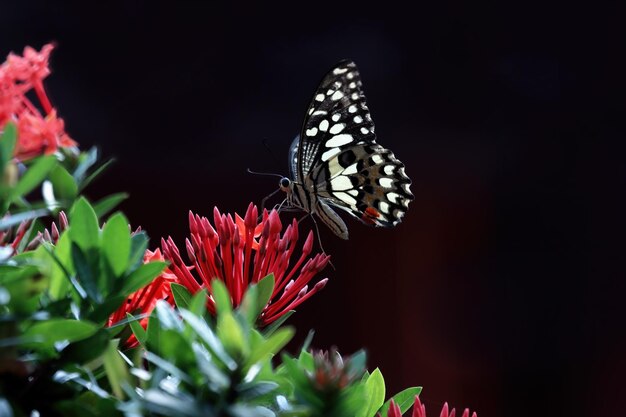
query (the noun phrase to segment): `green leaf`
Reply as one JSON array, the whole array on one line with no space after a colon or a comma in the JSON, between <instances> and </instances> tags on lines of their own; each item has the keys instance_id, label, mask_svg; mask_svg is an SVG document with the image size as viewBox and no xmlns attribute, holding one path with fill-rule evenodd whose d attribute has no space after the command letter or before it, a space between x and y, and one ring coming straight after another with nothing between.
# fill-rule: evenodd
<instances>
[{"instance_id":1,"label":"green leaf","mask_svg":"<svg viewBox=\"0 0 626 417\"><path fill-rule=\"evenodd\" d=\"M279 352L292 338L295 333L294 329L289 327L277 330L276 332L250 353L248 360L246 361L245 370L268 356L272 356Z\"/></svg>"},{"instance_id":2,"label":"green leaf","mask_svg":"<svg viewBox=\"0 0 626 417\"><path fill-rule=\"evenodd\" d=\"M98 223L98 219L92 207L84 197L80 197L76 202L72 208L70 214L70 226L68 230L73 241L84 251L99 246L100 231Z\"/></svg>"},{"instance_id":3,"label":"green leaf","mask_svg":"<svg viewBox=\"0 0 626 417\"><path fill-rule=\"evenodd\" d=\"M180 313L185 321L204 342L209 350L229 369L232 370L236 369L237 365L224 349L220 339L214 333L206 322L206 321L192 312L181 308Z\"/></svg>"},{"instance_id":4,"label":"green leaf","mask_svg":"<svg viewBox=\"0 0 626 417\"><path fill-rule=\"evenodd\" d=\"M197 316L202 317L206 311L206 307L208 294L206 288L199 291L193 295L191 300L189 304L189 311L190 311Z\"/></svg>"},{"instance_id":5,"label":"green leaf","mask_svg":"<svg viewBox=\"0 0 626 417\"><path fill-rule=\"evenodd\" d=\"M13 158L14 150L17 139L17 129L15 123L10 122L5 125L1 136L0 137L0 173L4 172L4 168L9 161Z\"/></svg>"},{"instance_id":6,"label":"green leaf","mask_svg":"<svg viewBox=\"0 0 626 417\"><path fill-rule=\"evenodd\" d=\"M63 166L57 165L50 173L49 178L53 186L54 194L57 199L72 202L76 197L78 192L78 188L74 179Z\"/></svg>"},{"instance_id":7,"label":"green leaf","mask_svg":"<svg viewBox=\"0 0 626 417\"><path fill-rule=\"evenodd\" d=\"M103 356L104 368L110 385L114 395L119 399L123 399L124 397L122 386L130 383L130 377L127 366L117 349L119 340L111 340Z\"/></svg>"},{"instance_id":8,"label":"green leaf","mask_svg":"<svg viewBox=\"0 0 626 417\"><path fill-rule=\"evenodd\" d=\"M97 281L99 274L97 263L96 264L98 252L94 253L90 250L87 254L76 244L72 242L71 247L72 264L73 264L76 272L78 281L89 297L99 303L102 302L102 296L99 290Z\"/></svg>"},{"instance_id":9,"label":"green leaf","mask_svg":"<svg viewBox=\"0 0 626 417\"><path fill-rule=\"evenodd\" d=\"M222 280L216 279L211 282L211 288L213 297L215 301L218 316L222 314L230 313L232 310L232 305L230 296L228 291Z\"/></svg>"},{"instance_id":10,"label":"green leaf","mask_svg":"<svg viewBox=\"0 0 626 417\"><path fill-rule=\"evenodd\" d=\"M157 261L153 261L141 266L124 279L122 287L120 291L122 295L129 295L152 282L163 270L167 266L167 262Z\"/></svg>"},{"instance_id":11,"label":"green leaf","mask_svg":"<svg viewBox=\"0 0 626 417\"><path fill-rule=\"evenodd\" d=\"M248 346L247 346L243 330L240 324L231 312L223 312L218 315L217 334L229 355L236 358L247 353Z\"/></svg>"},{"instance_id":12,"label":"green leaf","mask_svg":"<svg viewBox=\"0 0 626 417\"><path fill-rule=\"evenodd\" d=\"M104 163L99 167L96 169L84 179L80 181L80 189L81 191L85 188L95 179L111 165L114 161L114 159L110 159Z\"/></svg>"},{"instance_id":13,"label":"green leaf","mask_svg":"<svg viewBox=\"0 0 626 417\"><path fill-rule=\"evenodd\" d=\"M385 397L385 384L383 376L379 369L377 367L368 378L365 384L365 393L366 405L357 416L362 417L373 417L378 410L383 405Z\"/></svg>"},{"instance_id":14,"label":"green leaf","mask_svg":"<svg viewBox=\"0 0 626 417\"><path fill-rule=\"evenodd\" d=\"M131 249L131 239L129 230L128 221L122 213L115 213L106 223L102 231L102 248L109 264L116 277L122 276L128 266Z\"/></svg>"},{"instance_id":15,"label":"green leaf","mask_svg":"<svg viewBox=\"0 0 626 417\"><path fill-rule=\"evenodd\" d=\"M124 295L119 294L117 295L110 295L109 293L109 297L104 300L101 304L96 304L92 312L88 316L89 319L95 322L100 323L106 321L110 315L118 309L123 303L127 297Z\"/></svg>"},{"instance_id":16,"label":"green leaf","mask_svg":"<svg viewBox=\"0 0 626 417\"><path fill-rule=\"evenodd\" d=\"M378 410L382 417L387 417L390 404L392 398L396 404L400 407L402 413L404 413L413 405L416 396L420 394L422 390L422 387L412 387L404 390L395 395L390 399L384 403L384 405Z\"/></svg>"},{"instance_id":17,"label":"green leaf","mask_svg":"<svg viewBox=\"0 0 626 417\"><path fill-rule=\"evenodd\" d=\"M99 218L101 218L116 207L123 201L129 197L128 193L121 192L121 193L112 194L103 198L97 202L93 206L94 210Z\"/></svg>"},{"instance_id":18,"label":"green leaf","mask_svg":"<svg viewBox=\"0 0 626 417\"><path fill-rule=\"evenodd\" d=\"M72 343L66 348L63 351L60 360L61 362L66 363L82 364L93 360L99 357L104 351L107 348L110 338L109 332L104 329L100 329L93 335L85 339Z\"/></svg>"},{"instance_id":19,"label":"green leaf","mask_svg":"<svg viewBox=\"0 0 626 417\"><path fill-rule=\"evenodd\" d=\"M33 164L29 166L22 177L15 186L11 192L10 201L15 201L27 194L40 184L41 184L48 174L58 162L53 154L47 156L42 156L37 158Z\"/></svg>"},{"instance_id":20,"label":"green leaf","mask_svg":"<svg viewBox=\"0 0 626 417\"><path fill-rule=\"evenodd\" d=\"M138 319L131 314L127 313L127 317L132 331L135 337L142 346L145 345L147 334L145 329L141 325Z\"/></svg>"},{"instance_id":21,"label":"green leaf","mask_svg":"<svg viewBox=\"0 0 626 417\"><path fill-rule=\"evenodd\" d=\"M273 322L263 330L263 335L268 336L274 333L289 317L295 313L295 310L289 310L276 320Z\"/></svg>"},{"instance_id":22,"label":"green leaf","mask_svg":"<svg viewBox=\"0 0 626 417\"><path fill-rule=\"evenodd\" d=\"M131 238L131 248L128 266L128 271L133 271L143 264L144 254L147 248L148 244L148 239L147 235L143 232L135 233Z\"/></svg>"},{"instance_id":23,"label":"green leaf","mask_svg":"<svg viewBox=\"0 0 626 417\"><path fill-rule=\"evenodd\" d=\"M50 346L57 342L64 341L73 342L84 339L93 335L100 328L95 324L87 321L83 321L64 319L53 319L48 321L38 322L27 329L24 333L25 338L31 340L35 343Z\"/></svg>"},{"instance_id":24,"label":"green leaf","mask_svg":"<svg viewBox=\"0 0 626 417\"><path fill-rule=\"evenodd\" d=\"M180 309L182 308L189 309L190 302L192 298L192 296L185 286L171 282L170 285L176 306Z\"/></svg>"},{"instance_id":25,"label":"green leaf","mask_svg":"<svg viewBox=\"0 0 626 417\"><path fill-rule=\"evenodd\" d=\"M73 177L76 183L81 183L83 180L88 169L94 165L97 161L98 157L98 150L96 147L92 147L91 149L87 151L82 153L79 157L79 163L73 173Z\"/></svg>"}]
</instances>

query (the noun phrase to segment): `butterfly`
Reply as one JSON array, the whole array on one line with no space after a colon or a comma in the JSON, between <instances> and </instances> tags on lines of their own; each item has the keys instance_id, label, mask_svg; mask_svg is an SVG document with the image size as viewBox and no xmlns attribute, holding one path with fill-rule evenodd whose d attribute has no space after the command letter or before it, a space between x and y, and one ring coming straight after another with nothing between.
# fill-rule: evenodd
<instances>
[{"instance_id":1,"label":"butterfly","mask_svg":"<svg viewBox=\"0 0 626 417\"><path fill-rule=\"evenodd\" d=\"M307 110L301 132L294 140L289 151L289 162L291 178L282 177L279 182L280 189L286 193L286 207L301 209L309 214L314 214L338 236L343 239L348 239L348 229L345 223L333 208L342 209L366 224L382 227L392 227L400 223L414 197L410 190L411 181L405 173L404 164L394 157L393 153L376 142L375 128L367 106L358 69L353 61L341 61L322 79Z\"/></svg>"}]
</instances>

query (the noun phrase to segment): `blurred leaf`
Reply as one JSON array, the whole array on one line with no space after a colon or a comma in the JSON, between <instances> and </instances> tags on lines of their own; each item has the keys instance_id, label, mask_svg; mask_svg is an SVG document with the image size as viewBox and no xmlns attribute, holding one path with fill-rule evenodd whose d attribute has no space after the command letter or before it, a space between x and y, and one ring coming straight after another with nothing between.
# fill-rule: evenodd
<instances>
[{"instance_id":1,"label":"blurred leaf","mask_svg":"<svg viewBox=\"0 0 626 417\"><path fill-rule=\"evenodd\" d=\"M404 413L413 405L416 396L420 394L422 390L422 387L412 387L404 390L395 395L390 399L384 403L384 405L378 410L382 417L387 417L390 404L392 398L396 404L400 407L402 413Z\"/></svg>"},{"instance_id":2,"label":"blurred leaf","mask_svg":"<svg viewBox=\"0 0 626 417\"><path fill-rule=\"evenodd\" d=\"M9 122L4 126L2 134L0 137L0 174L4 172L4 169L7 163L13 158L15 145L17 140L17 129L15 123Z\"/></svg>"},{"instance_id":3,"label":"blurred leaf","mask_svg":"<svg viewBox=\"0 0 626 417\"><path fill-rule=\"evenodd\" d=\"M118 344L118 340L110 340L103 357L104 367L108 380L114 395L119 399L123 399L124 397L122 386L125 384L130 384L130 375L126 364L117 349Z\"/></svg>"},{"instance_id":4,"label":"blurred leaf","mask_svg":"<svg viewBox=\"0 0 626 417\"><path fill-rule=\"evenodd\" d=\"M110 159L101 165L85 178L80 181L80 186L79 190L81 191L85 188L103 172L114 162L114 159Z\"/></svg>"},{"instance_id":5,"label":"blurred leaf","mask_svg":"<svg viewBox=\"0 0 626 417\"><path fill-rule=\"evenodd\" d=\"M198 316L202 317L206 311L207 295L208 297L206 288L199 291L193 295L191 300L189 304L189 311Z\"/></svg>"},{"instance_id":6,"label":"blurred leaf","mask_svg":"<svg viewBox=\"0 0 626 417\"><path fill-rule=\"evenodd\" d=\"M174 313L174 309L164 300L157 300L155 308L156 314L162 329L167 329L182 330L183 326L180 318Z\"/></svg>"},{"instance_id":7,"label":"blurred leaf","mask_svg":"<svg viewBox=\"0 0 626 417\"><path fill-rule=\"evenodd\" d=\"M295 313L295 310L289 310L276 320L266 327L263 331L264 336L269 336L277 330L289 317Z\"/></svg>"},{"instance_id":8,"label":"blurred leaf","mask_svg":"<svg viewBox=\"0 0 626 417\"><path fill-rule=\"evenodd\" d=\"M129 277L124 278L123 285L120 292L124 295L129 295L152 282L155 278L159 276L168 263L160 261L154 261L142 265L128 276Z\"/></svg>"},{"instance_id":9,"label":"blurred leaf","mask_svg":"<svg viewBox=\"0 0 626 417\"><path fill-rule=\"evenodd\" d=\"M98 252L94 253L90 251L86 253L76 244L72 242L71 247L72 262L77 274L78 281L89 297L99 303L103 302L102 295L99 290L97 281L99 274L97 260Z\"/></svg>"},{"instance_id":10,"label":"blurred leaf","mask_svg":"<svg viewBox=\"0 0 626 417\"><path fill-rule=\"evenodd\" d=\"M264 381L256 382L248 383L240 385L237 389L239 393L239 400L249 401L261 396L265 395L271 392L276 390L280 385L274 382Z\"/></svg>"},{"instance_id":11,"label":"blurred leaf","mask_svg":"<svg viewBox=\"0 0 626 417\"><path fill-rule=\"evenodd\" d=\"M240 324L235 318L231 312L224 312L218 315L217 321L218 321L216 332L226 351L231 357L238 358L247 353L248 348L242 328Z\"/></svg>"},{"instance_id":12,"label":"blurred leaf","mask_svg":"<svg viewBox=\"0 0 626 417\"><path fill-rule=\"evenodd\" d=\"M220 340L216 336L206 322L206 321L191 312L187 310L181 309L180 313L185 321L205 343L207 347L228 369L232 370L236 369L237 365L235 361L227 354Z\"/></svg>"},{"instance_id":13,"label":"blurred leaf","mask_svg":"<svg viewBox=\"0 0 626 417\"><path fill-rule=\"evenodd\" d=\"M51 274L49 293L52 298L57 300L66 295L66 294L70 287L70 276L74 273L73 268L71 250L71 243L69 235L63 232L60 236L54 249L54 253L59 263L53 263Z\"/></svg>"},{"instance_id":14,"label":"blurred leaf","mask_svg":"<svg viewBox=\"0 0 626 417\"><path fill-rule=\"evenodd\" d=\"M50 320L36 323L29 327L24 333L24 337L34 341L34 345L41 344L41 345L52 346L57 342L63 341L74 342L92 336L100 327L91 322L65 319L52 319ZM27 345L32 346L33 342Z\"/></svg>"},{"instance_id":15,"label":"blurred leaf","mask_svg":"<svg viewBox=\"0 0 626 417\"><path fill-rule=\"evenodd\" d=\"M84 178L87 172L97 161L99 154L97 147L93 147L87 151L82 153L79 157L79 163L78 165L72 174L74 178L76 183L80 183Z\"/></svg>"},{"instance_id":16,"label":"blurred leaf","mask_svg":"<svg viewBox=\"0 0 626 417\"><path fill-rule=\"evenodd\" d=\"M254 324L258 317L269 301L274 289L274 278L273 274L269 274L269 275L260 280L257 284L250 286L246 292L240 308L244 313L249 324Z\"/></svg>"},{"instance_id":17,"label":"blurred leaf","mask_svg":"<svg viewBox=\"0 0 626 417\"><path fill-rule=\"evenodd\" d=\"M102 302L100 304L96 304L92 312L88 314L88 318L93 321L99 323L106 321L110 315L118 309L123 303L127 297L121 294L116 295L111 295Z\"/></svg>"},{"instance_id":18,"label":"blurred leaf","mask_svg":"<svg viewBox=\"0 0 626 417\"><path fill-rule=\"evenodd\" d=\"M259 346L251 352L246 362L244 369L250 369L248 368L266 357L275 355L277 353L291 340L295 332L292 328L283 328L278 330L267 339Z\"/></svg>"},{"instance_id":19,"label":"blurred leaf","mask_svg":"<svg viewBox=\"0 0 626 417\"><path fill-rule=\"evenodd\" d=\"M129 321L129 324L133 333L135 337L141 345L144 345L146 340L146 330L141 326L140 321L131 314L127 313L127 317Z\"/></svg>"},{"instance_id":20,"label":"blurred leaf","mask_svg":"<svg viewBox=\"0 0 626 417\"><path fill-rule=\"evenodd\" d=\"M102 230L102 248L114 274L118 277L122 276L128 265L131 248L131 239L129 230L128 221L122 213L117 213L109 218Z\"/></svg>"},{"instance_id":21,"label":"blurred leaf","mask_svg":"<svg viewBox=\"0 0 626 417\"><path fill-rule=\"evenodd\" d=\"M365 397L366 403L357 417L373 417L378 410L383 405L385 397L385 383L382 374L378 368L376 368L367 379L365 383Z\"/></svg>"},{"instance_id":22,"label":"blurred leaf","mask_svg":"<svg viewBox=\"0 0 626 417\"><path fill-rule=\"evenodd\" d=\"M220 279L216 279L211 282L212 297L214 298L218 315L229 313L232 311L232 305L231 298L227 289L224 283Z\"/></svg>"},{"instance_id":23,"label":"blurred leaf","mask_svg":"<svg viewBox=\"0 0 626 417\"><path fill-rule=\"evenodd\" d=\"M147 248L148 244L148 238L145 232L139 232L131 236L131 248L128 266L128 271L133 271L143 264L144 254Z\"/></svg>"},{"instance_id":24,"label":"blurred leaf","mask_svg":"<svg viewBox=\"0 0 626 417\"><path fill-rule=\"evenodd\" d=\"M79 341L72 343L62 351L60 361L68 363L73 362L73 363L82 364L93 360L100 356L107 347L110 339L109 331L100 328L96 333L89 337Z\"/></svg>"},{"instance_id":25,"label":"blurred leaf","mask_svg":"<svg viewBox=\"0 0 626 417\"><path fill-rule=\"evenodd\" d=\"M127 199L130 196L126 193L122 192L120 193L112 194L103 198L95 203L93 206L94 210L99 218L103 218L107 213L111 211L116 207L123 201Z\"/></svg>"},{"instance_id":26,"label":"blurred leaf","mask_svg":"<svg viewBox=\"0 0 626 417\"><path fill-rule=\"evenodd\" d=\"M27 168L24 174L20 179L11 192L10 200L15 201L27 194L40 184L41 184L48 174L57 163L57 161L54 155L40 156L34 160L34 163Z\"/></svg>"},{"instance_id":27,"label":"blurred leaf","mask_svg":"<svg viewBox=\"0 0 626 417\"><path fill-rule=\"evenodd\" d=\"M0 219L0 231L5 230L21 223L24 221L48 215L50 210L46 209L37 209L10 215L9 217L4 218Z\"/></svg>"},{"instance_id":28,"label":"blurred leaf","mask_svg":"<svg viewBox=\"0 0 626 417\"><path fill-rule=\"evenodd\" d=\"M100 230L98 223L98 219L92 207L84 197L80 197L76 202L72 208L70 214L70 226L68 230L73 241L84 251L99 246Z\"/></svg>"},{"instance_id":29,"label":"blurred leaf","mask_svg":"<svg viewBox=\"0 0 626 417\"><path fill-rule=\"evenodd\" d=\"M57 199L72 202L76 197L78 192L78 188L74 179L62 165L56 165L50 172L49 178L53 186L54 194Z\"/></svg>"},{"instance_id":30,"label":"blurred leaf","mask_svg":"<svg viewBox=\"0 0 626 417\"><path fill-rule=\"evenodd\" d=\"M5 398L1 397L0 398L0 416L7 417L12 417L14 416L11 405L10 404Z\"/></svg>"},{"instance_id":31,"label":"blurred leaf","mask_svg":"<svg viewBox=\"0 0 626 417\"><path fill-rule=\"evenodd\" d=\"M189 309L190 302L192 298L192 296L185 286L172 282L170 285L171 289L176 305L179 309L183 308L185 309Z\"/></svg>"}]
</instances>

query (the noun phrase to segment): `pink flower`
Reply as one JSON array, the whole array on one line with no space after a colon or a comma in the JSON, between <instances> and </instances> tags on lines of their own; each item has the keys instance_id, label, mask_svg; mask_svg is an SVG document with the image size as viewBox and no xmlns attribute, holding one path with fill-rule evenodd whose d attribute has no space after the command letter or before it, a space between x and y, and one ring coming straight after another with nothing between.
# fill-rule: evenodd
<instances>
[{"instance_id":1,"label":"pink flower","mask_svg":"<svg viewBox=\"0 0 626 417\"><path fill-rule=\"evenodd\" d=\"M426 417L426 411L425 407L421 402L417 395L413 406L412 417ZM392 400L389 407L388 417L402 417L401 411L399 406ZM446 402L441 410L440 417L456 417L456 409L449 410L448 403ZM463 412L462 417L469 417L470 410L466 408ZM477 417L477 413L473 412L471 417Z\"/></svg>"},{"instance_id":2,"label":"pink flower","mask_svg":"<svg viewBox=\"0 0 626 417\"><path fill-rule=\"evenodd\" d=\"M234 220L230 214L222 215L216 207L213 214L214 226L205 218L189 212L190 238L186 240L186 250L192 265L188 266L183 262L178 248L171 237L162 240L162 247L165 259L171 262L170 270L177 276L179 283L183 285L193 294L205 287L211 294L211 282L215 279L221 279L228 289L235 307L239 305L248 286L256 283L270 273L274 274L275 286L269 302L262 311L258 323L263 326L271 323L309 298L325 286L327 279L319 280L309 292L308 285L312 278L328 264L330 257L324 254L317 254L309 259L313 244L313 232L309 233L296 261L291 263L292 257L297 253L298 225L295 220L281 233L283 227L278 214L275 210L263 212L262 218L258 221L258 209L251 202L243 219L236 214ZM210 295L207 300L207 309L215 315L215 307L213 299Z\"/></svg>"},{"instance_id":3,"label":"pink flower","mask_svg":"<svg viewBox=\"0 0 626 417\"><path fill-rule=\"evenodd\" d=\"M42 154L49 154L54 152L60 147L69 147L78 145L65 132L63 119L59 118L44 89L43 80L50 74L49 63L49 56L54 48L53 44L47 44L38 52L30 47L26 47L22 56L11 53L0 67L0 132L8 122L16 123L18 131L18 141L13 155L20 160L26 160ZM37 107L26 95L30 90L34 91L44 112L43 115Z\"/></svg>"}]
</instances>

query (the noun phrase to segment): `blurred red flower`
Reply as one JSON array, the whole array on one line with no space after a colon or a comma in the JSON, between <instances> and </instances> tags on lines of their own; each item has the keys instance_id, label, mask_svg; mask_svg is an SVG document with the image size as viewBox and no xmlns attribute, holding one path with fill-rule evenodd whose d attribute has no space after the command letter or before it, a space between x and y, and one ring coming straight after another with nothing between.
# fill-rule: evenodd
<instances>
[{"instance_id":1,"label":"blurred red flower","mask_svg":"<svg viewBox=\"0 0 626 417\"><path fill-rule=\"evenodd\" d=\"M55 47L51 44L47 44L39 52L29 46L25 48L22 56L10 53L5 61L0 67L0 132L8 122L16 123L18 130L18 141L15 148L14 155L18 160L25 160L43 154L53 153L60 147L69 147L78 145L65 133L63 120L57 117L56 109L52 106L44 88L43 81L50 73L48 61L50 54ZM43 115L27 95L32 89L35 93L43 110Z\"/></svg>"},{"instance_id":2,"label":"blurred red flower","mask_svg":"<svg viewBox=\"0 0 626 417\"><path fill-rule=\"evenodd\" d=\"M139 322L142 327L146 329L148 322L149 315L155 307L158 300L165 300L174 306L174 301L171 291L170 282L176 282L176 276L166 268L162 273L149 284L143 288L135 292L128 297L119 309L110 316L107 323L107 327L110 327L126 318L127 312L135 316L141 315L142 317ZM147 249L144 255L144 263L155 261L165 261L160 250L157 249L153 252ZM123 344L123 348L131 348L137 346L138 342L133 334Z\"/></svg>"},{"instance_id":3,"label":"blurred red flower","mask_svg":"<svg viewBox=\"0 0 626 417\"><path fill-rule=\"evenodd\" d=\"M426 417L426 413L425 406L421 402L417 395L413 406L412 417ZM401 411L399 406L392 400L389 407L388 417L402 417ZM440 417L456 417L456 409L449 410L448 403L445 403L440 413ZM463 412L462 417L469 417L470 410L466 408ZM472 413L472 417L477 417L477 412Z\"/></svg>"},{"instance_id":4,"label":"blurred red flower","mask_svg":"<svg viewBox=\"0 0 626 417\"><path fill-rule=\"evenodd\" d=\"M290 260L295 253L299 235L297 221L294 219L281 236L283 227L277 211L263 212L262 219L258 220L258 208L251 203L243 219L235 213L235 219L229 214L223 216L216 207L213 214L214 226L205 218L189 212L190 239L186 239L186 250L193 266L188 266L183 262L178 248L171 237L162 240L163 255L171 264L170 268L180 282L193 294L205 287L211 295L211 282L215 279L221 279L228 289L235 307L239 305L248 286L257 282L271 273L275 274L275 286L272 296L259 317L259 325L264 326L274 321L306 300L325 286L328 278L318 281L310 291L308 285L312 278L328 264L330 256L319 253L309 259L313 244L313 232L309 233L296 261L290 266ZM215 307L213 299L210 295L207 300L207 309L215 315Z\"/></svg>"}]
</instances>

